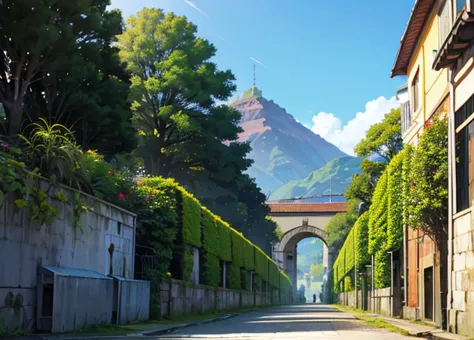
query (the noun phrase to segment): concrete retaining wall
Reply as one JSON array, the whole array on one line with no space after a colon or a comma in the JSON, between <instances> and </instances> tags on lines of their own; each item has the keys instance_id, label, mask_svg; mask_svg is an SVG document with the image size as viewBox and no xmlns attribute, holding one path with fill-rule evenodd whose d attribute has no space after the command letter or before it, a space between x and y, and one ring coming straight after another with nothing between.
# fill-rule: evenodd
<instances>
[{"instance_id":1,"label":"concrete retaining wall","mask_svg":"<svg viewBox=\"0 0 474 340\"><path fill-rule=\"evenodd\" d=\"M37 268L39 264L55 266L87 269L106 275L112 274L132 277L134 272L135 216L127 211L87 195L81 194L80 199L89 209L80 216L81 228L74 226L74 196L76 191L62 186L50 187L49 183L44 181L40 184L45 192L49 191L49 201L57 212L57 217L50 227L30 220L28 209L17 210L13 197L8 197L0 210L0 271L0 325L10 331L21 328L26 331L32 330L35 324L36 302ZM68 199L68 203L63 203L52 198L59 192L63 192ZM107 250L114 244L112 256Z\"/></svg>"},{"instance_id":2,"label":"concrete retaining wall","mask_svg":"<svg viewBox=\"0 0 474 340\"><path fill-rule=\"evenodd\" d=\"M229 310L248 307L276 304L283 304L290 303L287 296L280 296L277 290L271 293L252 292L209 287L210 286L196 285L190 283L172 279L168 282L161 284L161 304L160 308L161 316L164 317L187 314L195 314L216 311Z\"/></svg>"},{"instance_id":3,"label":"concrete retaining wall","mask_svg":"<svg viewBox=\"0 0 474 340\"><path fill-rule=\"evenodd\" d=\"M386 316L391 316L391 288L384 288L366 292L368 295L368 310L374 313ZM357 293L357 300L355 291L340 293L338 294L337 299L339 304L361 309L363 301L362 291L359 290Z\"/></svg>"},{"instance_id":4,"label":"concrete retaining wall","mask_svg":"<svg viewBox=\"0 0 474 340\"><path fill-rule=\"evenodd\" d=\"M150 281L144 281L121 279L123 280L118 281L117 304L117 324L125 325L131 322L142 320L148 320L150 312L149 306L150 304Z\"/></svg>"}]
</instances>

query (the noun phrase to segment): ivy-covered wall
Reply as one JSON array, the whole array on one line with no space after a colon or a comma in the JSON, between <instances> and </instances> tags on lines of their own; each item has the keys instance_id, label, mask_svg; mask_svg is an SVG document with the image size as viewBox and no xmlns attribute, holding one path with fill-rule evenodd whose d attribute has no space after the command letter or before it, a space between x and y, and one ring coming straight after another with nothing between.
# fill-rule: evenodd
<instances>
[{"instance_id":1,"label":"ivy-covered wall","mask_svg":"<svg viewBox=\"0 0 474 340\"><path fill-rule=\"evenodd\" d=\"M279 289L285 292L291 292L291 281L265 253L219 217L203 206L189 193L172 180L160 178L148 178L137 182L142 199L147 203L150 210L162 213L168 208L175 213L164 220L158 214L154 214L146 219L138 219L138 223L152 223L146 230L148 234L147 242L161 250L165 248L163 244L163 238L168 240L171 257L160 257L164 262L173 278L185 280L189 280L193 269L193 264L192 248L198 248L200 252L200 283L214 287L223 286L222 276L224 264L227 268L227 287L235 289L251 290L250 283L251 272L254 272L254 290L262 289L266 291ZM171 263L179 263L181 270L171 270ZM162 233L156 234L161 229ZM158 221L150 221L150 218Z\"/></svg>"},{"instance_id":2,"label":"ivy-covered wall","mask_svg":"<svg viewBox=\"0 0 474 340\"><path fill-rule=\"evenodd\" d=\"M376 289L390 287L390 255L386 252L398 249L403 243L403 222L406 217L404 211L404 194L407 190L404 176L407 171L406 164L408 163L411 152L411 148L406 148L396 155L391 161L379 179L375 188L371 206L368 211L359 217L347 237L334 263L332 278L334 282L333 288L336 293L354 289L356 283L360 288L360 278L354 283L354 268L360 273L371 261L371 256L374 255L374 283Z\"/></svg>"}]
</instances>

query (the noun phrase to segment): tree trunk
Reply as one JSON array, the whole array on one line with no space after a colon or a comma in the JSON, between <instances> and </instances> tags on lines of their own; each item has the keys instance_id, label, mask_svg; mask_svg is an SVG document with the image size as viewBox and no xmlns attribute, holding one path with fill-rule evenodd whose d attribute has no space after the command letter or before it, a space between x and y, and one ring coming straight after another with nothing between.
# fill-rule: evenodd
<instances>
[{"instance_id":1,"label":"tree trunk","mask_svg":"<svg viewBox=\"0 0 474 340\"><path fill-rule=\"evenodd\" d=\"M20 133L21 123L21 110L16 103L15 103L10 111L8 123L8 134L10 141L12 144L16 144L18 140L18 134Z\"/></svg>"}]
</instances>

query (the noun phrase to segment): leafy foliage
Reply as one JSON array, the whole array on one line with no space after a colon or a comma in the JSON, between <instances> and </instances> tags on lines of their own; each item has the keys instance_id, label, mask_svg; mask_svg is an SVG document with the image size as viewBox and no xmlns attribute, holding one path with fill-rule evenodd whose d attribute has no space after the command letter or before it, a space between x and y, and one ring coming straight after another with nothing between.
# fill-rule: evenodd
<instances>
[{"instance_id":1,"label":"leafy foliage","mask_svg":"<svg viewBox=\"0 0 474 340\"><path fill-rule=\"evenodd\" d=\"M387 183L388 176L386 172L384 172L378 182L374 192L373 202L369 210L369 245L368 249L370 254L374 254L380 250L384 251L384 243L386 239L387 231L387 216L388 206Z\"/></svg>"},{"instance_id":2,"label":"leafy foliage","mask_svg":"<svg viewBox=\"0 0 474 340\"><path fill-rule=\"evenodd\" d=\"M357 219L358 209L358 201L352 200L347 203L348 209L347 213L340 213L336 214L333 218L331 218L326 229L328 235L327 240L329 246L337 252L343 245L346 238L354 224Z\"/></svg>"},{"instance_id":3,"label":"leafy foliage","mask_svg":"<svg viewBox=\"0 0 474 340\"><path fill-rule=\"evenodd\" d=\"M370 205L372 201L373 192L378 179L390 161L403 147L401 132L401 111L399 108L392 110L386 114L382 122L372 125L366 133L366 137L357 144L354 150L357 156L366 158L361 164L362 174L355 175L351 184L346 191L345 195L348 200L355 199L360 200ZM366 157L377 156L383 159L383 161L376 160L374 161Z\"/></svg>"},{"instance_id":4,"label":"leafy foliage","mask_svg":"<svg viewBox=\"0 0 474 340\"><path fill-rule=\"evenodd\" d=\"M228 145L222 144L224 140L234 141L240 131L237 124L241 114L227 106L217 106L215 101L227 99L235 89L234 77L230 71L218 71L216 65L209 60L215 55L216 49L212 44L196 35L197 28L184 17L180 17L171 13L165 14L160 10L144 8L136 17L132 16L128 19L126 32L118 36L121 60L127 64L127 69L132 73L130 97L134 114L133 122L140 132L138 152L144 159L146 167L151 174L169 176L198 167L209 170L217 177L221 176L216 170L228 167L224 157L210 157L217 155L230 156L230 152L244 156L248 150L248 146L232 143ZM244 157L240 157L240 161L246 163Z\"/></svg>"},{"instance_id":5,"label":"leafy foliage","mask_svg":"<svg viewBox=\"0 0 474 340\"><path fill-rule=\"evenodd\" d=\"M221 280L221 274L220 261L218 257L208 252L204 252L204 265L203 272L204 284L213 287L218 287Z\"/></svg>"},{"instance_id":6,"label":"leafy foliage","mask_svg":"<svg viewBox=\"0 0 474 340\"><path fill-rule=\"evenodd\" d=\"M122 19L119 11L107 11L108 0L90 0L75 2L54 0L50 1L37 1L33 7L28 0L11 1L5 0L0 3L2 33L0 39L0 49L4 58L0 58L0 101L5 109L6 121L5 131L13 142L27 121L37 122L39 117L69 126L75 125L77 141L84 149L97 148L108 156L124 151L130 151L134 146L134 132L130 127L128 105L126 101L126 94L129 88L128 77L118 58L118 50L114 47L115 37L122 29Z\"/></svg>"},{"instance_id":7,"label":"leafy foliage","mask_svg":"<svg viewBox=\"0 0 474 340\"><path fill-rule=\"evenodd\" d=\"M82 152L75 143L73 134L69 129L62 125L58 124L50 124L44 119L40 117L40 122L30 124L29 129L31 131L28 138L22 135L18 135L26 146L24 150L25 156L39 169L42 176L55 176L61 180L65 180L70 183L73 181L75 169L82 160Z\"/></svg>"},{"instance_id":8,"label":"leafy foliage","mask_svg":"<svg viewBox=\"0 0 474 340\"><path fill-rule=\"evenodd\" d=\"M244 265L243 259L244 251L244 239L242 235L236 231L232 229L231 230L230 235L231 233L232 247L232 264L240 268Z\"/></svg>"},{"instance_id":9,"label":"leafy foliage","mask_svg":"<svg viewBox=\"0 0 474 340\"><path fill-rule=\"evenodd\" d=\"M241 288L241 277L240 268L234 264L230 264L228 267L229 285L231 289L240 290Z\"/></svg>"},{"instance_id":10,"label":"leafy foliage","mask_svg":"<svg viewBox=\"0 0 474 340\"><path fill-rule=\"evenodd\" d=\"M215 221L218 231L219 243L219 250L220 258L224 261L228 262L232 261L232 241L231 230L230 226L219 218L216 218Z\"/></svg>"},{"instance_id":11,"label":"leafy foliage","mask_svg":"<svg viewBox=\"0 0 474 340\"><path fill-rule=\"evenodd\" d=\"M180 190L181 191L182 209L182 232L183 240L189 244L197 247L201 247L201 207L199 202L190 194L184 190Z\"/></svg>"},{"instance_id":12,"label":"leafy foliage","mask_svg":"<svg viewBox=\"0 0 474 340\"><path fill-rule=\"evenodd\" d=\"M312 276L314 281L322 281L322 280L324 273L324 268L322 264L312 264L310 270L310 276Z\"/></svg>"},{"instance_id":13,"label":"leafy foliage","mask_svg":"<svg viewBox=\"0 0 474 340\"><path fill-rule=\"evenodd\" d=\"M423 133L409 165L409 185L407 195L408 223L412 228L421 230L429 235L439 243L444 242L447 236L448 218L448 149L447 144L448 126L447 119L442 119L436 118L430 128Z\"/></svg>"},{"instance_id":14,"label":"leafy foliage","mask_svg":"<svg viewBox=\"0 0 474 340\"><path fill-rule=\"evenodd\" d=\"M202 228L203 244L203 248L206 252L216 256L221 256L220 252L221 248L219 242L219 229L224 227L222 226L218 229L214 215L208 209L204 208L202 210Z\"/></svg>"}]
</instances>

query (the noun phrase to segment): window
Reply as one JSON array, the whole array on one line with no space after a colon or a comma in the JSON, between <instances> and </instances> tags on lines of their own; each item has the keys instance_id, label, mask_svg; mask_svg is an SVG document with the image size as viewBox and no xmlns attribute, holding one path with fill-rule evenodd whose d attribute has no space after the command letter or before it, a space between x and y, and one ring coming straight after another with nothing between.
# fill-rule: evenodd
<instances>
[{"instance_id":1,"label":"window","mask_svg":"<svg viewBox=\"0 0 474 340\"><path fill-rule=\"evenodd\" d=\"M461 125L474 113L474 96L472 96L464 106L455 114L456 136L456 200L457 212L467 209L473 205L474 191L474 119L460 129Z\"/></svg>"},{"instance_id":2,"label":"window","mask_svg":"<svg viewBox=\"0 0 474 340\"><path fill-rule=\"evenodd\" d=\"M451 24L450 26L449 5L450 1L447 0L442 4L438 13L439 26L439 47L441 47L445 41L447 37L450 32Z\"/></svg>"},{"instance_id":3,"label":"window","mask_svg":"<svg viewBox=\"0 0 474 340\"><path fill-rule=\"evenodd\" d=\"M411 87L411 100L413 104L413 112L417 112L420 107L420 102L419 83L419 72L418 70L412 82Z\"/></svg>"},{"instance_id":4,"label":"window","mask_svg":"<svg viewBox=\"0 0 474 340\"><path fill-rule=\"evenodd\" d=\"M459 14L464 8L466 4L466 0L456 0L456 14L459 15Z\"/></svg>"}]
</instances>

